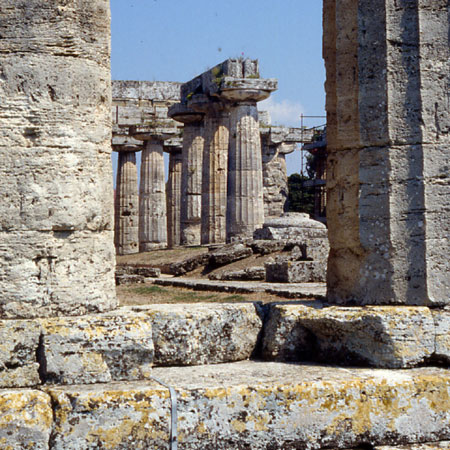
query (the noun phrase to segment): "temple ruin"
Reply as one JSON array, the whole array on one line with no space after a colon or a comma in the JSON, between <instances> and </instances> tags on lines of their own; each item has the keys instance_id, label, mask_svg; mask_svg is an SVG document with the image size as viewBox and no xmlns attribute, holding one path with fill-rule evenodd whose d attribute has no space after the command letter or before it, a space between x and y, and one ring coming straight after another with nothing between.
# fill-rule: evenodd
<instances>
[{"instance_id":1,"label":"temple ruin","mask_svg":"<svg viewBox=\"0 0 450 450\"><path fill-rule=\"evenodd\" d=\"M326 296L264 304L253 302L117 306L114 288L113 195L111 164L111 98L108 0L57 0L53 2L0 0L0 54L1 238L0 249L0 447L6 449L66 450L185 449L242 449L441 450L450 448L450 321L448 289L449 171L449 8L447 0L324 0L324 57L326 65L328 230L330 239ZM159 85L137 81L133 88L123 84L122 98L149 108L116 109L116 117L131 122L125 132L116 133L113 149L121 153L116 194L116 220L128 231L115 234L118 247L136 248L136 189L129 186L137 175L133 153L143 151L145 173L141 176L140 211L146 211L139 241L145 250L198 235L198 177L184 177L180 166L198 160L201 144L203 165L200 238L209 244L246 235L261 224L264 211L262 181L264 148L255 153L258 130L255 102L276 87L272 81L259 79L255 62L223 64L182 86L178 121L158 116L169 107L151 101ZM173 155L168 188L175 203L167 205L161 159L165 147ZM176 206L180 185L192 186L189 212ZM283 220L274 218L261 228L268 233L292 232ZM180 123L192 125L185 142L176 141ZM162 226L164 213L172 225L180 221L180 235ZM141 123L141 113L148 113L157 123ZM320 222L311 232L324 232Z\"/></svg>"},{"instance_id":2,"label":"temple ruin","mask_svg":"<svg viewBox=\"0 0 450 450\"><path fill-rule=\"evenodd\" d=\"M265 218L279 217L286 211L288 194L285 155L294 151L297 143L310 142L312 131L271 125L268 113L256 111L256 102L251 101L252 119L240 118L242 132L251 134L244 139L248 146L236 151L236 141L230 139L231 120L238 128L238 122L231 119L235 101L226 98L219 103L214 94L204 94L200 92L209 83L215 86L226 78L225 71L235 75L227 78L226 84L241 83L253 92L258 83L267 90L262 95L257 88L254 95L267 96L276 84L274 80L262 81L256 77L257 62L249 60L228 60L188 83L113 81L112 87L113 149L121 155L131 150L142 151L141 178L139 193L139 245L121 246L119 237L131 239L136 221L129 216L128 209L116 210L116 216L125 215L116 228L116 249L118 254L127 254L180 245L218 244L237 238L251 237L254 231L263 225ZM206 144L210 146L205 150L205 123L211 119L201 108L220 109L226 123ZM236 208L249 216L241 216L239 230L233 233L231 223L238 219L226 220L227 214L234 216ZM233 169L233 161L244 151L257 156L250 169L248 157ZM163 187L165 177L163 159L163 151L170 155L168 192ZM152 153L146 149L151 135L158 143L154 144ZM135 191L137 181L129 177L131 191ZM123 196L128 195L118 183L116 192ZM116 206L128 202L124 196L121 201L116 197ZM242 95L240 87L227 90ZM248 78L243 80L238 77L245 70ZM208 211L215 204L214 214L210 218ZM240 207L235 197L245 199ZM205 235L217 236L211 242ZM254 213L260 218L255 223ZM209 220L211 229L204 222ZM202 241L202 218L204 218ZM199 91L194 96L192 89ZM230 160L230 151L235 151ZM260 115L264 120L259 124Z\"/></svg>"}]
</instances>

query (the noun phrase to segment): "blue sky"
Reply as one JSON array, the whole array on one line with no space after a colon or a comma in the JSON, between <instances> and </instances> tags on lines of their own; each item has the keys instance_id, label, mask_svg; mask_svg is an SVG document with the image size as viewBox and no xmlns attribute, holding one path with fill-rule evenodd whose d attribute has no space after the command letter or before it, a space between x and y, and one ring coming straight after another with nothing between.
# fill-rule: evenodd
<instances>
[{"instance_id":1,"label":"blue sky","mask_svg":"<svg viewBox=\"0 0 450 450\"><path fill-rule=\"evenodd\" d=\"M324 115L324 70L321 45L322 35L322 0L111 0L112 16L112 78L157 81L187 81L218 63L228 58L241 56L259 59L261 77L278 78L279 90L258 107L270 110L273 123L300 126L299 114L312 115ZM300 157L297 153L288 160L288 173L298 172ZM306 125L324 124L324 119L306 119Z\"/></svg>"}]
</instances>

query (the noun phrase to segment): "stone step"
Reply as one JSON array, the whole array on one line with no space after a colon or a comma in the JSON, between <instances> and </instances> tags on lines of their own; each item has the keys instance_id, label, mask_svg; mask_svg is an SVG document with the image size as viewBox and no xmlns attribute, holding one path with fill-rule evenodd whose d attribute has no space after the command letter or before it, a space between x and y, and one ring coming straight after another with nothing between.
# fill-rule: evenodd
<instances>
[{"instance_id":1,"label":"stone step","mask_svg":"<svg viewBox=\"0 0 450 450\"><path fill-rule=\"evenodd\" d=\"M375 446L405 445L450 440L450 370L439 368L422 368L406 370L356 369L280 363L239 362L228 364L189 367L155 368L152 375L175 389L178 399L177 404L179 448L185 450L213 449L218 450L267 450L371 448ZM92 450L102 448L113 450L168 449L171 403L169 389L152 380L144 381L70 386L46 386L42 391L32 390L0 391L0 440L2 448L68 450Z\"/></svg>"},{"instance_id":2,"label":"stone step","mask_svg":"<svg viewBox=\"0 0 450 450\"><path fill-rule=\"evenodd\" d=\"M110 313L86 316L23 320L0 320L0 338L3 342L0 357L0 388L32 387L46 383L66 384L142 380L152 376L152 366L182 366L227 363L262 357L269 361L312 361L343 366L355 365L385 368L404 368L427 364L450 364L450 310L435 310L424 307L327 307L316 301L286 304L230 303L170 304L124 307Z\"/></svg>"}]
</instances>

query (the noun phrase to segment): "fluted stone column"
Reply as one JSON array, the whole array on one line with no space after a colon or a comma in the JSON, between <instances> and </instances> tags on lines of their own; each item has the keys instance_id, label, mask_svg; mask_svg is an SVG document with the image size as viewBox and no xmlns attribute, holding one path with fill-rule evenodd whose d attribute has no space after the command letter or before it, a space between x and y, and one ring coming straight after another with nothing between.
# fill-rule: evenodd
<instances>
[{"instance_id":1,"label":"fluted stone column","mask_svg":"<svg viewBox=\"0 0 450 450\"><path fill-rule=\"evenodd\" d=\"M257 102L266 98L270 95L270 91L241 88L222 90L221 97L230 102L230 137L228 167L227 224L227 242L236 238L252 237L255 230L263 225L264 219L263 183L262 166L261 141L258 118Z\"/></svg>"},{"instance_id":2,"label":"fluted stone column","mask_svg":"<svg viewBox=\"0 0 450 450\"><path fill-rule=\"evenodd\" d=\"M192 246L201 244L201 221L202 171L204 144L203 114L192 110L181 104L176 104L169 111L169 116L180 122L184 123L183 134L182 167L181 190L181 210L180 214L181 230L181 234L180 239L181 245Z\"/></svg>"},{"instance_id":3,"label":"fluted stone column","mask_svg":"<svg viewBox=\"0 0 450 450\"><path fill-rule=\"evenodd\" d=\"M202 95L192 97L189 104L194 110L204 112L204 149L203 156L201 222L201 244L212 244L225 243L226 237L227 180L227 174L229 139L229 113L224 104L216 100L206 98Z\"/></svg>"},{"instance_id":4,"label":"fluted stone column","mask_svg":"<svg viewBox=\"0 0 450 450\"><path fill-rule=\"evenodd\" d=\"M167 245L167 226L166 203L165 175L163 149L163 140L161 136L155 136L146 140L146 145L142 153L141 167L139 209L139 244L140 252L144 252L166 247Z\"/></svg>"},{"instance_id":5,"label":"fluted stone column","mask_svg":"<svg viewBox=\"0 0 450 450\"><path fill-rule=\"evenodd\" d=\"M167 184L167 229L168 247L172 248L181 244L181 228L180 223L181 207L182 163L182 147L166 147L166 151L169 152L169 174Z\"/></svg>"},{"instance_id":6,"label":"fluted stone column","mask_svg":"<svg viewBox=\"0 0 450 450\"><path fill-rule=\"evenodd\" d=\"M324 0L324 51L327 73L326 85L328 158L327 179L328 196L327 215L331 248L328 270L328 300L337 303L429 305L449 304L448 232L449 228L449 178L450 110L448 106L448 87L450 83L449 20L447 0L401 2L392 0L367 1L363 0Z\"/></svg>"},{"instance_id":7,"label":"fluted stone column","mask_svg":"<svg viewBox=\"0 0 450 450\"><path fill-rule=\"evenodd\" d=\"M113 198L111 161L111 109L109 49L110 33L110 13L108 0L50 2L2 0L0 11L0 241L0 316L10 318L61 315L75 315L112 309L116 304L114 279Z\"/></svg>"},{"instance_id":8,"label":"fluted stone column","mask_svg":"<svg viewBox=\"0 0 450 450\"><path fill-rule=\"evenodd\" d=\"M118 153L118 164L116 182L115 207L115 235L114 233L116 252L119 255L133 254L139 252L139 203L136 158L136 152L141 148L122 146L115 149Z\"/></svg>"}]
</instances>

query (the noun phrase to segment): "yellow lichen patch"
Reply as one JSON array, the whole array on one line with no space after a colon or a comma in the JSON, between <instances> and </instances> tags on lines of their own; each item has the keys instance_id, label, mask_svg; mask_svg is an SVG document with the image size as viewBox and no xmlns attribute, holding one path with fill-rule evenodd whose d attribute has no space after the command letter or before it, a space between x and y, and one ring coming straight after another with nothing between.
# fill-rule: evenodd
<instances>
[{"instance_id":1,"label":"yellow lichen patch","mask_svg":"<svg viewBox=\"0 0 450 450\"><path fill-rule=\"evenodd\" d=\"M197 426L197 432L201 434L203 434L207 432L207 430L204 422L199 422L199 424Z\"/></svg>"},{"instance_id":2,"label":"yellow lichen patch","mask_svg":"<svg viewBox=\"0 0 450 450\"><path fill-rule=\"evenodd\" d=\"M247 430L247 423L244 421L235 419L231 421L231 425L234 429L236 431L239 433L242 433Z\"/></svg>"}]
</instances>

